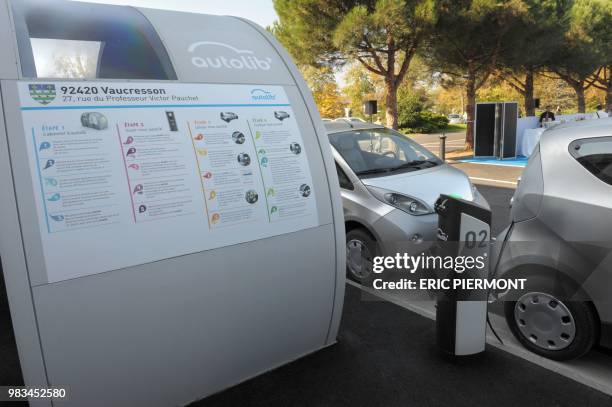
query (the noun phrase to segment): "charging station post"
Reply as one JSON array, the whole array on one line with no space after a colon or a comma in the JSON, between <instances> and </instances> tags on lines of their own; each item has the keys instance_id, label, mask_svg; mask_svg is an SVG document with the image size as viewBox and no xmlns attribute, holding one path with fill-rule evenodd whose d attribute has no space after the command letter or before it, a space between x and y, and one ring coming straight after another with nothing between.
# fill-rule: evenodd
<instances>
[{"instance_id":1,"label":"charging station post","mask_svg":"<svg viewBox=\"0 0 612 407\"><path fill-rule=\"evenodd\" d=\"M435 203L435 209L438 215L437 254L444 258L448 256L470 258L479 260L466 265L465 270L459 273L456 269L448 270L440 270L438 278L446 278L454 281L458 279L484 279L488 278L491 211L464 199L442 194ZM437 298L436 313L437 345L446 353L456 356L462 356L476 354L484 351L485 347L487 312L487 290L473 290L457 288L451 283L451 288L439 290Z\"/></svg>"}]
</instances>

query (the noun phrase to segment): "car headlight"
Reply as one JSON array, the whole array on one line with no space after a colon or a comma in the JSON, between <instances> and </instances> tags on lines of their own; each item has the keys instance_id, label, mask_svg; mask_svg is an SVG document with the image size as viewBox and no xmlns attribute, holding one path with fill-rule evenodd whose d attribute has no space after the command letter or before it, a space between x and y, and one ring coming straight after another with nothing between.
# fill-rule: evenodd
<instances>
[{"instance_id":1,"label":"car headlight","mask_svg":"<svg viewBox=\"0 0 612 407\"><path fill-rule=\"evenodd\" d=\"M431 207L419 199L399 193L371 186L367 186L368 190L378 199L384 203L388 204L409 214L416 216L430 214L434 212Z\"/></svg>"},{"instance_id":2,"label":"car headlight","mask_svg":"<svg viewBox=\"0 0 612 407\"><path fill-rule=\"evenodd\" d=\"M469 180L472 194L474 200L476 200L479 194L479 192L476 186Z\"/></svg>"}]
</instances>

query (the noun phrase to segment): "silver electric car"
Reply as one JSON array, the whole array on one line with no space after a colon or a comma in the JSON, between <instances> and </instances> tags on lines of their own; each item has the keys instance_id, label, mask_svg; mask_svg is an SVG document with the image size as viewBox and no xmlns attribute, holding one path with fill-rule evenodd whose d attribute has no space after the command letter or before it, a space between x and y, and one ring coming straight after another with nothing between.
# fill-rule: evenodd
<instances>
[{"instance_id":1,"label":"silver electric car","mask_svg":"<svg viewBox=\"0 0 612 407\"><path fill-rule=\"evenodd\" d=\"M497 264L494 274L496 278L526 278L526 288L516 292L496 293L504 302L506 318L513 333L525 347L538 354L552 359L563 360L579 357L597 343L607 347L612 347L612 119L600 119L560 125L544 132L538 146L530 158L513 197L510 226L500 234L494 247L491 264Z\"/></svg>"},{"instance_id":2,"label":"silver electric car","mask_svg":"<svg viewBox=\"0 0 612 407\"><path fill-rule=\"evenodd\" d=\"M434 201L443 193L474 201L488 208L488 204L463 172L443 162L428 150L404 135L379 125L362 122L334 121L325 123L336 164L341 190L346 227L347 263L347 276L351 279L363 283L370 277L373 257L379 255L394 255L399 252L415 255L428 251L436 241L437 217L433 210Z\"/></svg>"}]
</instances>

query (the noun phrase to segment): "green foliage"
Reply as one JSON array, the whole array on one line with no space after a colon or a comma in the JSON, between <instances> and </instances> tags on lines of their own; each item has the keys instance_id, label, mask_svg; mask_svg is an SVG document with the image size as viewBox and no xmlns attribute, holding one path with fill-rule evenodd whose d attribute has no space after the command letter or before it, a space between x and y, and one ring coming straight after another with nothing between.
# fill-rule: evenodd
<instances>
[{"instance_id":1,"label":"green foliage","mask_svg":"<svg viewBox=\"0 0 612 407\"><path fill-rule=\"evenodd\" d=\"M400 120L400 127L404 133L434 133L445 129L448 124L448 119L443 115L428 111L423 111L418 114L413 116L409 122L402 123Z\"/></svg>"},{"instance_id":2,"label":"green foliage","mask_svg":"<svg viewBox=\"0 0 612 407\"><path fill-rule=\"evenodd\" d=\"M436 0L437 17L434 33L426 49L430 64L437 70L454 77L465 86L467 122L466 141L467 146L473 145L473 127L475 113L476 91L484 85L497 66L502 54L512 48L521 46L518 23L528 10L523 0Z\"/></svg>"},{"instance_id":3,"label":"green foliage","mask_svg":"<svg viewBox=\"0 0 612 407\"><path fill-rule=\"evenodd\" d=\"M275 9L279 17L279 23L273 28L273 32L300 64L338 66L351 62L358 62L374 74L384 78L386 116L388 125L397 128L397 110L396 93L406 74L411 61L418 48L435 21L434 0L273 0Z\"/></svg>"},{"instance_id":4,"label":"green foliage","mask_svg":"<svg viewBox=\"0 0 612 407\"><path fill-rule=\"evenodd\" d=\"M588 107L608 93L607 104L612 107L612 0L272 0L280 19L270 30L285 46L300 66L337 67L347 64L361 67L361 71L346 81L342 101L349 104L355 115L360 115L362 102L367 99L377 99L391 124L425 131L441 123L431 110L446 112L465 110L468 115L468 127L473 125L475 98L490 100L524 99L526 108L531 111L534 96L553 106L558 106L563 110L572 110L576 104ZM312 86L331 113L338 96L327 76L323 82ZM436 108L416 89L420 86L438 92ZM448 91L448 78L452 78L452 89L464 88L461 93ZM504 78L508 85L493 81L495 77ZM566 85L553 79L562 78ZM468 140L473 132L467 130Z\"/></svg>"},{"instance_id":5,"label":"green foliage","mask_svg":"<svg viewBox=\"0 0 612 407\"><path fill-rule=\"evenodd\" d=\"M272 31L300 64L323 65L339 65L361 58L373 64L377 70L381 68L372 60L377 56L382 59L386 51L408 51L417 45L426 31L433 23L435 16L432 0L272 0L280 21L273 26Z\"/></svg>"},{"instance_id":6,"label":"green foliage","mask_svg":"<svg viewBox=\"0 0 612 407\"><path fill-rule=\"evenodd\" d=\"M346 85L343 89L343 93L348 101L348 106L352 111L352 116L362 117L362 105L365 100L376 91L375 86L369 75L367 70L358 64L353 64L346 72L344 78Z\"/></svg>"},{"instance_id":7,"label":"green foliage","mask_svg":"<svg viewBox=\"0 0 612 407\"><path fill-rule=\"evenodd\" d=\"M570 19L568 28L565 32L559 45L555 48L547 64L548 68L566 81L582 86L582 82L599 67L612 62L612 48L611 44L612 38L612 3L608 0L575 0L569 14Z\"/></svg>"},{"instance_id":8,"label":"green foliage","mask_svg":"<svg viewBox=\"0 0 612 407\"><path fill-rule=\"evenodd\" d=\"M333 34L333 42L337 49L349 55L359 55L373 48L379 48L383 46L388 46L389 38L393 40L393 46L399 50L407 50L415 46L416 40L433 21L433 13L432 2L428 1L408 0L378 0L373 2L369 1L359 2L345 15L336 28Z\"/></svg>"},{"instance_id":9,"label":"green foliage","mask_svg":"<svg viewBox=\"0 0 612 407\"><path fill-rule=\"evenodd\" d=\"M341 16L346 13L339 2L328 2L321 0L273 0L274 7L279 17L279 21L274 23L272 31L275 36L287 49L298 65L308 65L319 66L325 64L332 64L338 60L337 50L333 47L332 36L335 28L341 20Z\"/></svg>"},{"instance_id":10,"label":"green foliage","mask_svg":"<svg viewBox=\"0 0 612 407\"><path fill-rule=\"evenodd\" d=\"M511 86L500 80L493 78L484 86L479 89L477 93L478 101L482 102L517 101L521 100L521 95L513 88Z\"/></svg>"},{"instance_id":11,"label":"green foliage","mask_svg":"<svg viewBox=\"0 0 612 407\"><path fill-rule=\"evenodd\" d=\"M399 93L398 102L398 118L399 126L404 132L411 133L431 133L445 128L448 124L448 119L443 115L435 113L430 110L431 104L424 92L406 90L402 89Z\"/></svg>"},{"instance_id":12,"label":"green foliage","mask_svg":"<svg viewBox=\"0 0 612 407\"><path fill-rule=\"evenodd\" d=\"M505 39L509 46L501 53L497 62L500 66L516 73L526 70L536 71L544 66L564 40L564 33L568 30L570 21L570 12L573 0L523 0L524 6L523 10L513 22L514 26L509 32Z\"/></svg>"},{"instance_id":13,"label":"green foliage","mask_svg":"<svg viewBox=\"0 0 612 407\"><path fill-rule=\"evenodd\" d=\"M326 67L322 68L318 68L310 66L304 66L300 68L305 80L312 93L322 118L335 118L343 115L343 106L339 89L332 70Z\"/></svg>"},{"instance_id":14,"label":"green foliage","mask_svg":"<svg viewBox=\"0 0 612 407\"><path fill-rule=\"evenodd\" d=\"M457 132L461 132L466 130L467 126L466 124L448 124L443 130L444 132L449 133Z\"/></svg>"},{"instance_id":15,"label":"green foliage","mask_svg":"<svg viewBox=\"0 0 612 407\"><path fill-rule=\"evenodd\" d=\"M591 52L595 54L601 65L612 64L612 2L609 0L576 0L572 12L572 30L574 34L585 40L588 45Z\"/></svg>"},{"instance_id":16,"label":"green foliage","mask_svg":"<svg viewBox=\"0 0 612 407\"><path fill-rule=\"evenodd\" d=\"M437 0L436 5L438 17L434 33L429 42L428 53L433 65L438 67L440 71L462 76L462 72L469 70L477 73L481 73L492 69L502 53L514 46L521 46L524 39L520 33L518 24L526 13L528 9L522 0Z\"/></svg>"}]
</instances>

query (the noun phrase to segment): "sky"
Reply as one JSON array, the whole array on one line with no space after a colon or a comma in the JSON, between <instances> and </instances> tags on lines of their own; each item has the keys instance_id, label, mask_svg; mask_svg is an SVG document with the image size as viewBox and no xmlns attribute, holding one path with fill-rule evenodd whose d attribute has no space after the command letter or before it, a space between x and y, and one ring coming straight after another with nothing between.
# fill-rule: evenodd
<instances>
[{"instance_id":1,"label":"sky","mask_svg":"<svg viewBox=\"0 0 612 407\"><path fill-rule=\"evenodd\" d=\"M82 0L87 2L123 5L152 8L176 10L200 13L220 15L228 15L246 18L255 22L264 27L271 25L278 18L272 4L272 0Z\"/></svg>"}]
</instances>

